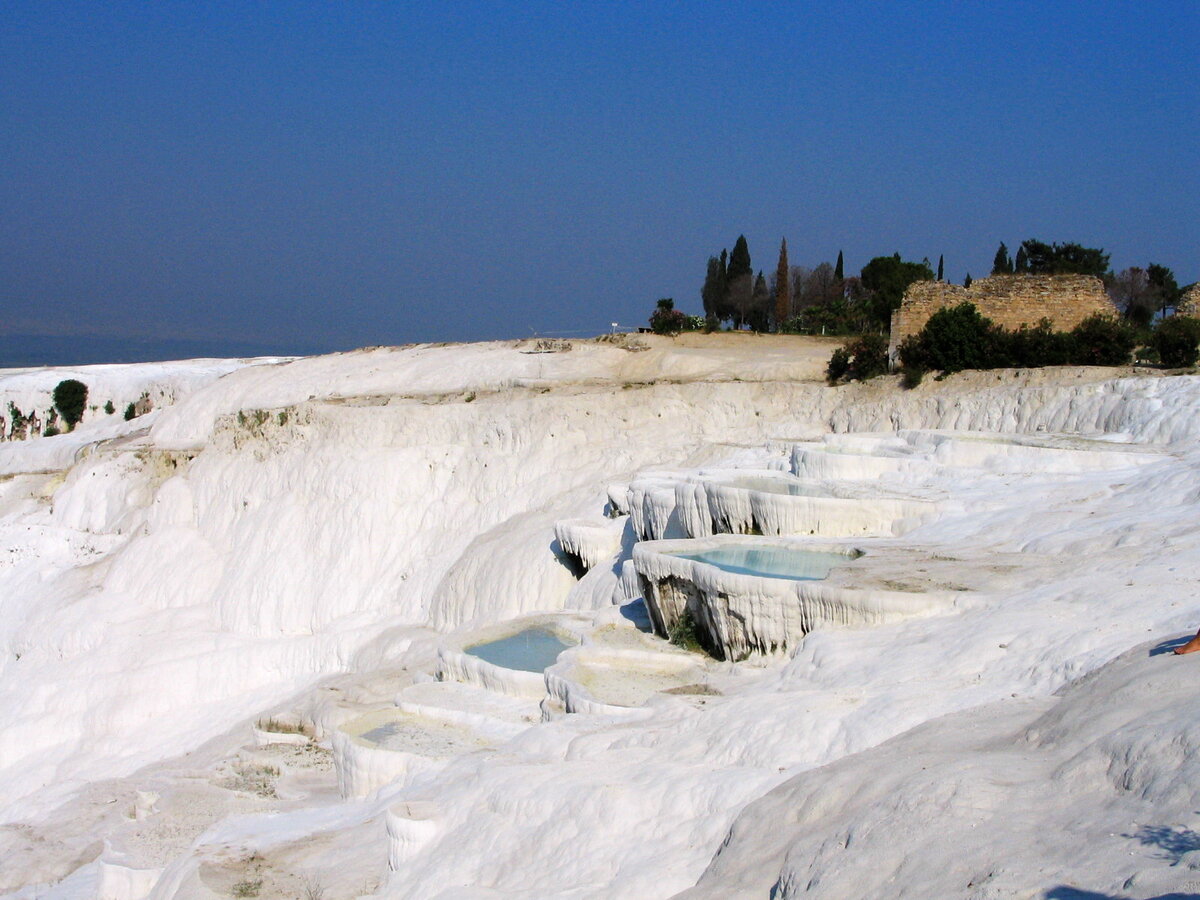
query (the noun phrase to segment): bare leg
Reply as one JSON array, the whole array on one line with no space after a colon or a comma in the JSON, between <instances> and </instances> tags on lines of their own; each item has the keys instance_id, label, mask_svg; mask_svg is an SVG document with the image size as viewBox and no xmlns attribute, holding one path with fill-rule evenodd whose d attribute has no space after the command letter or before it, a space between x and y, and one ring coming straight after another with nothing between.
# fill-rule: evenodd
<instances>
[{"instance_id":1,"label":"bare leg","mask_svg":"<svg viewBox=\"0 0 1200 900\"><path fill-rule=\"evenodd\" d=\"M1175 649L1174 653L1178 655L1186 654L1200 651L1200 630L1187 644Z\"/></svg>"}]
</instances>

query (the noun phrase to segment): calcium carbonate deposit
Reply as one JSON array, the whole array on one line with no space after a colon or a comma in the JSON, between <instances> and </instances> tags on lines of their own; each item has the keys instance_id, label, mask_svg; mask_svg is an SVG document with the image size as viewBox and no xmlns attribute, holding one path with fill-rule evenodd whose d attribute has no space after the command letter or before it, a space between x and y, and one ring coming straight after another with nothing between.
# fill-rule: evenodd
<instances>
[{"instance_id":1,"label":"calcium carbonate deposit","mask_svg":"<svg viewBox=\"0 0 1200 900\"><path fill-rule=\"evenodd\" d=\"M0 897L23 900L269 898L978 898L1159 897L1200 893L1200 658L1169 653L1200 626L1200 379L1078 369L963 374L903 392L891 379L830 389L819 380L832 343L732 336L581 341L543 353L524 343L388 348L311 358L0 372L0 407L47 411L54 384L71 376L89 385L91 408L73 433L0 442Z\"/></svg>"}]
</instances>

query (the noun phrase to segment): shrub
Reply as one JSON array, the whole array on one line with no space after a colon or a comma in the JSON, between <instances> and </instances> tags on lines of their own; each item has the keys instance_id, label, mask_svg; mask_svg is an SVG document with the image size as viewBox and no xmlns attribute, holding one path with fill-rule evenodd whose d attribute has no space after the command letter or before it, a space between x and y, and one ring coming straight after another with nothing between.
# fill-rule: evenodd
<instances>
[{"instance_id":1,"label":"shrub","mask_svg":"<svg viewBox=\"0 0 1200 900\"><path fill-rule=\"evenodd\" d=\"M56 424L51 423L46 426L42 434L46 437L56 436L60 434L60 430Z\"/></svg>"},{"instance_id":2,"label":"shrub","mask_svg":"<svg viewBox=\"0 0 1200 900\"><path fill-rule=\"evenodd\" d=\"M850 365L851 357L847 349L843 347L839 347L834 350L827 365L826 375L827 381L830 385L835 385L848 372Z\"/></svg>"},{"instance_id":3,"label":"shrub","mask_svg":"<svg viewBox=\"0 0 1200 900\"><path fill-rule=\"evenodd\" d=\"M137 416L135 405L132 401L127 406L124 413L124 420L129 421Z\"/></svg>"},{"instance_id":4,"label":"shrub","mask_svg":"<svg viewBox=\"0 0 1200 900\"><path fill-rule=\"evenodd\" d=\"M923 379L925 369L913 366L904 366L902 369L902 386L906 389L913 389L920 385Z\"/></svg>"},{"instance_id":5,"label":"shrub","mask_svg":"<svg viewBox=\"0 0 1200 900\"><path fill-rule=\"evenodd\" d=\"M692 652L701 652L703 648L699 639L695 621L690 610L685 608L681 615L668 631L668 639L670 643Z\"/></svg>"},{"instance_id":6,"label":"shrub","mask_svg":"<svg viewBox=\"0 0 1200 900\"><path fill-rule=\"evenodd\" d=\"M650 325L653 332L662 335L679 333L686 328L688 318L683 312L674 309L674 301L670 298L663 298L657 301L657 306L650 318Z\"/></svg>"},{"instance_id":7,"label":"shrub","mask_svg":"<svg viewBox=\"0 0 1200 900\"><path fill-rule=\"evenodd\" d=\"M1194 366L1200 353L1200 319L1177 315L1161 321L1153 333L1152 344L1163 366L1170 368L1180 368Z\"/></svg>"},{"instance_id":8,"label":"shrub","mask_svg":"<svg viewBox=\"0 0 1200 900\"><path fill-rule=\"evenodd\" d=\"M1071 335L1067 333L1054 331L1050 319L1044 318L1035 326L1022 325L1017 331L1004 333L1004 342L1007 346L1005 355L1009 365L1030 368L1065 365L1069 364L1073 355L1073 343Z\"/></svg>"},{"instance_id":9,"label":"shrub","mask_svg":"<svg viewBox=\"0 0 1200 900\"><path fill-rule=\"evenodd\" d=\"M53 392L53 405L59 412L70 430L79 422L82 417L86 404L88 389L82 382L74 379L68 379L58 383Z\"/></svg>"},{"instance_id":10,"label":"shrub","mask_svg":"<svg viewBox=\"0 0 1200 900\"><path fill-rule=\"evenodd\" d=\"M1003 363L1001 356L1002 332L971 303L965 302L956 306L938 311L927 321L919 336L920 352L924 368L950 373L968 369L987 369Z\"/></svg>"},{"instance_id":11,"label":"shrub","mask_svg":"<svg viewBox=\"0 0 1200 900\"><path fill-rule=\"evenodd\" d=\"M104 406L104 410L107 415L112 415L115 411L115 407L111 399L106 402Z\"/></svg>"},{"instance_id":12,"label":"shrub","mask_svg":"<svg viewBox=\"0 0 1200 900\"><path fill-rule=\"evenodd\" d=\"M1097 313L1087 318L1071 331L1073 349L1071 363L1078 365L1117 366L1128 364L1135 342L1133 334L1125 324L1113 317Z\"/></svg>"},{"instance_id":13,"label":"shrub","mask_svg":"<svg viewBox=\"0 0 1200 900\"><path fill-rule=\"evenodd\" d=\"M862 336L848 344L847 350L851 358L849 376L854 379L863 380L885 374L888 369L888 340L881 335L870 334Z\"/></svg>"}]
</instances>

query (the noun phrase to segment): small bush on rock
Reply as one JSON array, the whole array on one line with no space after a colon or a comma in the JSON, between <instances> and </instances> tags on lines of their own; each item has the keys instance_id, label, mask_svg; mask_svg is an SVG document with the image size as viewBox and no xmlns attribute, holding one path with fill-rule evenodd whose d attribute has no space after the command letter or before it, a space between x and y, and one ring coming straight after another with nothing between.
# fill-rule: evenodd
<instances>
[{"instance_id":1,"label":"small bush on rock","mask_svg":"<svg viewBox=\"0 0 1200 900\"><path fill-rule=\"evenodd\" d=\"M104 406L104 410L107 415L112 415L115 411L115 407L111 399L106 402Z\"/></svg>"},{"instance_id":2,"label":"small bush on rock","mask_svg":"<svg viewBox=\"0 0 1200 900\"><path fill-rule=\"evenodd\" d=\"M135 405L132 401L127 406L124 413L124 420L129 421L137 416Z\"/></svg>"},{"instance_id":3,"label":"small bush on rock","mask_svg":"<svg viewBox=\"0 0 1200 900\"><path fill-rule=\"evenodd\" d=\"M1161 321L1155 330L1152 339L1152 345L1157 354L1162 365L1168 368L1181 368L1195 365L1200 352L1200 319L1177 315Z\"/></svg>"},{"instance_id":4,"label":"small bush on rock","mask_svg":"<svg viewBox=\"0 0 1200 900\"><path fill-rule=\"evenodd\" d=\"M869 334L860 337L849 344L848 351L851 357L850 377L859 380L864 380L885 374L888 369L888 340L882 335Z\"/></svg>"},{"instance_id":5,"label":"small bush on rock","mask_svg":"<svg viewBox=\"0 0 1200 900\"><path fill-rule=\"evenodd\" d=\"M674 309L674 301L670 298L663 298L657 301L657 306L650 318L650 325L653 332L660 335L677 334L689 326L688 317L681 311Z\"/></svg>"},{"instance_id":6,"label":"small bush on rock","mask_svg":"<svg viewBox=\"0 0 1200 900\"><path fill-rule=\"evenodd\" d=\"M68 379L58 383L53 392L53 403L70 430L79 422L86 407L88 388L81 382L74 379Z\"/></svg>"},{"instance_id":7,"label":"small bush on rock","mask_svg":"<svg viewBox=\"0 0 1200 900\"><path fill-rule=\"evenodd\" d=\"M827 381L830 385L834 385L845 376L849 369L851 357L847 349L842 346L834 350L827 365L826 375Z\"/></svg>"},{"instance_id":8,"label":"small bush on rock","mask_svg":"<svg viewBox=\"0 0 1200 900\"><path fill-rule=\"evenodd\" d=\"M845 346L834 351L827 366L826 375L828 383L832 385L844 378L848 380L864 380L885 374L888 369L888 343L886 338L880 335L869 334L848 341Z\"/></svg>"}]
</instances>

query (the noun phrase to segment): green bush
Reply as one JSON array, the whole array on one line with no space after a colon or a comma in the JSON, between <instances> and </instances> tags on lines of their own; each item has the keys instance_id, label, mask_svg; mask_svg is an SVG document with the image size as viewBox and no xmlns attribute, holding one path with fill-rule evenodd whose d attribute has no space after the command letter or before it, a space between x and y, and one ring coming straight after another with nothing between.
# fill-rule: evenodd
<instances>
[{"instance_id":1,"label":"green bush","mask_svg":"<svg viewBox=\"0 0 1200 900\"><path fill-rule=\"evenodd\" d=\"M1095 366L1120 366L1128 363L1136 341L1130 328L1114 317L1096 313L1084 320L1069 333L1072 339L1072 364Z\"/></svg>"},{"instance_id":2,"label":"green bush","mask_svg":"<svg viewBox=\"0 0 1200 900\"><path fill-rule=\"evenodd\" d=\"M834 385L845 376L850 367L851 357L846 347L839 347L834 350L827 365L826 376L827 381L830 385Z\"/></svg>"},{"instance_id":3,"label":"green bush","mask_svg":"<svg viewBox=\"0 0 1200 900\"><path fill-rule=\"evenodd\" d=\"M885 374L888 370L888 340L881 335L869 334L848 341L844 346L834 351L827 365L826 377L829 384L833 385L844 378L848 380L864 380Z\"/></svg>"},{"instance_id":4,"label":"green bush","mask_svg":"<svg viewBox=\"0 0 1200 900\"><path fill-rule=\"evenodd\" d=\"M135 405L132 401L127 406L124 413L124 420L129 421L137 416Z\"/></svg>"},{"instance_id":5,"label":"green bush","mask_svg":"<svg viewBox=\"0 0 1200 900\"><path fill-rule=\"evenodd\" d=\"M53 405L59 412L70 430L79 422L86 407L88 388L81 382L74 379L68 379L58 383L53 392Z\"/></svg>"},{"instance_id":6,"label":"green bush","mask_svg":"<svg viewBox=\"0 0 1200 900\"><path fill-rule=\"evenodd\" d=\"M940 310L930 317L919 335L921 364L923 368L949 373L970 369L986 369L1005 364L1002 353L1003 334L992 321L981 315L973 304L965 302L956 306Z\"/></svg>"},{"instance_id":7,"label":"green bush","mask_svg":"<svg viewBox=\"0 0 1200 900\"><path fill-rule=\"evenodd\" d=\"M915 366L902 366L902 386L906 389L913 389L919 386L922 382L925 370Z\"/></svg>"},{"instance_id":8,"label":"green bush","mask_svg":"<svg viewBox=\"0 0 1200 900\"><path fill-rule=\"evenodd\" d=\"M115 413L115 408L113 403L111 399L106 402L104 406L104 410L107 415L111 415Z\"/></svg>"},{"instance_id":9,"label":"green bush","mask_svg":"<svg viewBox=\"0 0 1200 900\"><path fill-rule=\"evenodd\" d=\"M685 608L681 615L668 631L668 639L670 643L692 652L702 652L703 648L699 638L695 621L690 610Z\"/></svg>"},{"instance_id":10,"label":"green bush","mask_svg":"<svg viewBox=\"0 0 1200 900\"><path fill-rule=\"evenodd\" d=\"M663 335L676 334L688 328L688 317L683 312L674 309L674 301L670 298L663 298L657 301L657 306L650 318L650 326L653 333Z\"/></svg>"},{"instance_id":11,"label":"green bush","mask_svg":"<svg viewBox=\"0 0 1200 900\"><path fill-rule=\"evenodd\" d=\"M1074 354L1073 337L1068 333L1054 331L1050 319L1044 318L1035 326L1023 325L1015 331L1005 333L1002 343L1006 344L1007 365L1030 368L1069 365Z\"/></svg>"},{"instance_id":12,"label":"green bush","mask_svg":"<svg viewBox=\"0 0 1200 900\"><path fill-rule=\"evenodd\" d=\"M1152 346L1157 353L1162 365L1168 368L1179 368L1190 367L1196 364L1200 351L1200 320L1185 316L1176 315L1162 320L1153 333Z\"/></svg>"},{"instance_id":13,"label":"green bush","mask_svg":"<svg viewBox=\"0 0 1200 900\"><path fill-rule=\"evenodd\" d=\"M60 435L60 430L56 424L51 423L46 426L43 432L44 437L50 437Z\"/></svg>"},{"instance_id":14,"label":"green bush","mask_svg":"<svg viewBox=\"0 0 1200 900\"><path fill-rule=\"evenodd\" d=\"M888 369L888 340L881 335L869 334L862 336L848 344L847 350L851 358L849 376L854 379L863 380L886 374Z\"/></svg>"}]
</instances>

